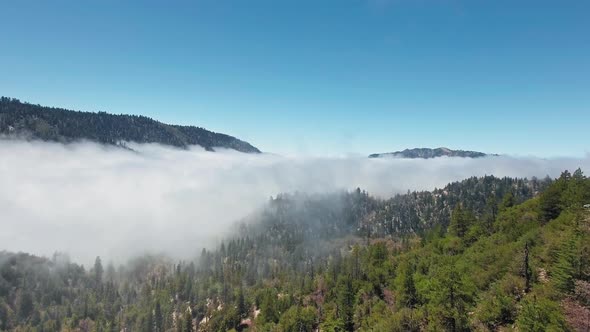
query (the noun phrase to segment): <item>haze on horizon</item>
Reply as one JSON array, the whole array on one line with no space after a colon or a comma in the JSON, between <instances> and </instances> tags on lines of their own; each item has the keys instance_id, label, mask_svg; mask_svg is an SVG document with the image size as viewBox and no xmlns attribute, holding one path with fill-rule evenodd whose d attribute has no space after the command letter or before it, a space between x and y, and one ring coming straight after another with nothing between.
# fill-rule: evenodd
<instances>
[{"instance_id":1,"label":"haze on horizon","mask_svg":"<svg viewBox=\"0 0 590 332\"><path fill-rule=\"evenodd\" d=\"M588 172L590 168L590 158L570 158L552 159L501 157L476 158L396 159L370 159L365 156L331 157L285 157L267 154L247 154L230 151L208 152L198 147L184 150L152 144L130 144L136 152L89 142L66 144L9 140L0 142L0 184L0 207L3 223L0 238L4 250L29 252L35 254L49 256L56 252L67 252L77 261L89 263L98 255L107 260L122 261L144 253L165 253L177 258L194 258L202 248L216 246L231 229L231 225L264 206L270 197L282 193L327 193L360 187L373 195L385 198L412 190L430 190L472 176L489 175L519 177L556 177L565 169L574 170L579 167Z\"/></svg>"}]
</instances>

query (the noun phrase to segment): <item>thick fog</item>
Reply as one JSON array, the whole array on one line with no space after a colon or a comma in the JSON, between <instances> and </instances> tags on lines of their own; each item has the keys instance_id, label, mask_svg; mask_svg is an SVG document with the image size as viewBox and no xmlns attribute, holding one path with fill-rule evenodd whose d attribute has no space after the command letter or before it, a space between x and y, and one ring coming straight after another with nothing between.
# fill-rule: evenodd
<instances>
[{"instance_id":1,"label":"thick fog","mask_svg":"<svg viewBox=\"0 0 590 332\"><path fill-rule=\"evenodd\" d=\"M181 258L194 256L203 247L214 245L234 222L264 204L270 197L282 192L323 192L360 187L382 198L409 190L428 190L474 175L492 174L498 176L531 177L558 176L563 169L590 169L590 158L576 159L550 159L495 157L478 159L440 158L426 160L374 159L358 156L322 158L314 157L283 157L269 154L251 155L230 151L208 152L196 147L188 151L155 145L130 145L135 151L89 143L63 144L0 140L0 250L23 251L41 255L50 255L56 251L67 252L75 260L88 263L97 255L109 260L119 261L144 252L163 252Z\"/></svg>"}]
</instances>

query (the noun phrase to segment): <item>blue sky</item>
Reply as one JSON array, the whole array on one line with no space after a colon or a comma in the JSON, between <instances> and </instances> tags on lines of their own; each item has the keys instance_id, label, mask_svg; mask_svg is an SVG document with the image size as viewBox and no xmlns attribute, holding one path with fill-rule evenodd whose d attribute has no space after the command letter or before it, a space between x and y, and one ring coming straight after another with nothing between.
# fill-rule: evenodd
<instances>
[{"instance_id":1,"label":"blue sky","mask_svg":"<svg viewBox=\"0 0 590 332\"><path fill-rule=\"evenodd\" d=\"M410 147L448 147L519 155L556 156L582 156L590 150L590 1L419 0L295 1L272 0L231 1L219 0L171 1L4 1L0 15L0 94L35 103L84 110L147 115L165 122L197 125L243 138L265 151L287 154L333 154L385 152Z\"/></svg>"}]
</instances>

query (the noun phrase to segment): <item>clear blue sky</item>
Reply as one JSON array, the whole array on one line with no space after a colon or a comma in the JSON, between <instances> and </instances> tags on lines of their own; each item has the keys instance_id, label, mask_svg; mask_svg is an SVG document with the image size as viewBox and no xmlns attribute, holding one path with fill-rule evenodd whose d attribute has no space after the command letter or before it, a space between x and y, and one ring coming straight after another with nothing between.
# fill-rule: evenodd
<instances>
[{"instance_id":1,"label":"clear blue sky","mask_svg":"<svg viewBox=\"0 0 590 332\"><path fill-rule=\"evenodd\" d=\"M431 147L443 146L500 153L546 156L583 155L590 151L590 1L417 0L297 1L270 0L227 1L223 0L189 1L32 1L3 1L0 14L0 94L39 104L85 110L148 115L164 122L196 125L244 138L263 150L279 153L336 154L353 152L366 154L420 146Z\"/></svg>"}]
</instances>

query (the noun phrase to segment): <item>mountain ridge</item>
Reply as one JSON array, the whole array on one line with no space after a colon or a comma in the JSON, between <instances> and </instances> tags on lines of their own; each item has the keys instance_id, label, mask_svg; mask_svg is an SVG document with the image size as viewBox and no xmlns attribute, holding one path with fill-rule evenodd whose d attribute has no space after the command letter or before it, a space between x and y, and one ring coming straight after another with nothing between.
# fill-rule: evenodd
<instances>
[{"instance_id":1,"label":"mountain ridge","mask_svg":"<svg viewBox=\"0 0 590 332\"><path fill-rule=\"evenodd\" d=\"M226 148L246 153L262 153L259 149L247 142L226 134L213 132L196 126L173 125L164 123L145 116L137 115L112 114L105 112L97 112L75 111L62 108L50 107L32 104L8 97L0 97L0 134L41 140L66 143L84 139L110 145L124 146L124 142L155 143L184 148L193 145L200 145L208 151L215 151L215 148Z\"/></svg>"}]
</instances>

